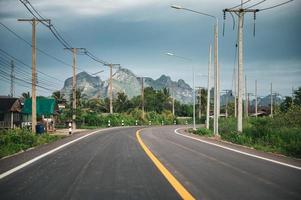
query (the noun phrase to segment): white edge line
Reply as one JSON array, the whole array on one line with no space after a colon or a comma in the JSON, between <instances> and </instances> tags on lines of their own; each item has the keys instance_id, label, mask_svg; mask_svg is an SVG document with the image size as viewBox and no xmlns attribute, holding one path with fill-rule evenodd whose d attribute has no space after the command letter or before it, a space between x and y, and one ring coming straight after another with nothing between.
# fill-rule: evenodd
<instances>
[{"instance_id":1,"label":"white edge line","mask_svg":"<svg viewBox=\"0 0 301 200\"><path fill-rule=\"evenodd\" d=\"M241 151L227 147L213 143L196 138L190 136L184 135L178 132L179 129L183 129L182 128L178 128L173 131L178 135L195 140L208 144L215 146L232 151L238 153L252 157L260 159L271 162L285 166L293 168L299 170L301 170L301 167L299 167L294 165L286 164L288 163L281 162L271 159L266 158L252 154Z\"/></svg>"},{"instance_id":2,"label":"white edge line","mask_svg":"<svg viewBox=\"0 0 301 200\"><path fill-rule=\"evenodd\" d=\"M26 162L11 169L1 174L0 175L0 179L1 179L23 168L51 154L69 145L78 141L94 134L98 132L102 132L103 131L115 129L121 127L117 127L113 128L108 128L95 131L88 134L80 137L62 145L45 153L38 156Z\"/></svg>"}]
</instances>

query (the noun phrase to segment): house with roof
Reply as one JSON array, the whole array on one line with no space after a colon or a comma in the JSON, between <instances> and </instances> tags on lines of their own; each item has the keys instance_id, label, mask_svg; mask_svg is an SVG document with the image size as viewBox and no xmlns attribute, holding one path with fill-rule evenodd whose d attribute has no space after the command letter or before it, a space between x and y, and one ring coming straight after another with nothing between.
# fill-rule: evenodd
<instances>
[{"instance_id":1,"label":"house with roof","mask_svg":"<svg viewBox=\"0 0 301 200\"><path fill-rule=\"evenodd\" d=\"M12 128L17 127L21 125L22 117L20 112L22 107L21 100L17 98L6 96L0 96L0 128Z\"/></svg>"},{"instance_id":2,"label":"house with roof","mask_svg":"<svg viewBox=\"0 0 301 200\"><path fill-rule=\"evenodd\" d=\"M58 106L54 98L49 98L38 96L36 99L37 122L44 125L46 131L55 131L55 120L59 110ZM32 108L32 100L33 99L29 98L24 100L24 105L21 112L22 114L23 123L29 123L31 122Z\"/></svg>"}]
</instances>

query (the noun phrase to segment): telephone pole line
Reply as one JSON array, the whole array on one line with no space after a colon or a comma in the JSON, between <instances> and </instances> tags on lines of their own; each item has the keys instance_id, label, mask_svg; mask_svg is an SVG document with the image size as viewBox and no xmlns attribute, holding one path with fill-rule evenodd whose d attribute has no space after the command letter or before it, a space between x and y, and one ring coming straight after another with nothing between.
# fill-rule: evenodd
<instances>
[{"instance_id":1,"label":"telephone pole line","mask_svg":"<svg viewBox=\"0 0 301 200\"><path fill-rule=\"evenodd\" d=\"M15 69L14 62L15 61L11 60L11 85L10 92L10 96L13 97L15 96L15 87L14 83L15 75Z\"/></svg>"},{"instance_id":2,"label":"telephone pole line","mask_svg":"<svg viewBox=\"0 0 301 200\"><path fill-rule=\"evenodd\" d=\"M227 12L236 14L238 17L238 67L238 79L237 88L238 92L237 109L237 130L238 132L242 132L243 126L242 128L243 108L243 59L243 25L244 15L247 13L254 13L254 15L260 10L256 9L250 9L246 8L246 9L242 7L243 2L240 7L236 9L230 8L232 9L224 9L223 12L225 13Z\"/></svg>"},{"instance_id":3,"label":"telephone pole line","mask_svg":"<svg viewBox=\"0 0 301 200\"><path fill-rule=\"evenodd\" d=\"M238 54L238 102L238 106L237 111L238 109L237 118L237 130L238 132L242 132L243 127L242 126L242 117L243 107L242 103L243 85L243 27L244 15L247 13L253 13L254 25L253 35L255 36L255 27L256 13L260 11L264 11L276 8L277 7L282 6L293 1L294 0L289 0L285 2L274 5L273 5L269 7L258 9L251 9L254 7L259 5L265 1L263 1L259 2L247 7L248 8L243 8L243 4L244 4L243 0L241 0L240 4L231 8L227 8L223 10L224 14L224 18L225 20L225 15L227 12L232 14L233 13L237 15L238 17ZM250 1L246 1L245 3L249 2Z\"/></svg>"},{"instance_id":4,"label":"telephone pole line","mask_svg":"<svg viewBox=\"0 0 301 200\"><path fill-rule=\"evenodd\" d=\"M32 25L32 66L32 132L35 133L36 131L36 126L37 122L36 115L36 26L38 23L39 22L46 22L49 24L50 24L50 20L48 19L39 19L34 18L30 19L18 19L18 21L25 22L30 22Z\"/></svg>"}]
</instances>

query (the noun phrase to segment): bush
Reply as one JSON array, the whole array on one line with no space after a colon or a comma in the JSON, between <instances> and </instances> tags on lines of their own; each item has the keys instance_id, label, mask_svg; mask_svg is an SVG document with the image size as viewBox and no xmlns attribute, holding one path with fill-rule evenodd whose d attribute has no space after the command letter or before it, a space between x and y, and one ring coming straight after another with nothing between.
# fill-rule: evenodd
<instances>
[{"instance_id":1,"label":"bush","mask_svg":"<svg viewBox=\"0 0 301 200\"><path fill-rule=\"evenodd\" d=\"M213 134L212 130L204 128L198 128L195 132L194 130L194 134L196 134L204 136L213 136Z\"/></svg>"},{"instance_id":2,"label":"bush","mask_svg":"<svg viewBox=\"0 0 301 200\"><path fill-rule=\"evenodd\" d=\"M238 144L244 145L256 148L261 150L281 153L287 155L296 157L301 158L301 129L300 118L301 109L294 110L290 110L286 113L279 113L274 116L274 118L267 117L257 118L249 118L243 122L244 127L243 129L243 133L236 133L236 118L225 118L220 120L220 124L219 131L222 139Z\"/></svg>"},{"instance_id":3,"label":"bush","mask_svg":"<svg viewBox=\"0 0 301 200\"><path fill-rule=\"evenodd\" d=\"M0 133L0 158L9 155L16 153L20 151L25 150L34 146L35 146L51 142L56 140L62 137L63 136L57 136L45 134L39 135L34 134L30 131L26 129L15 129L11 130L2 130Z\"/></svg>"}]
</instances>

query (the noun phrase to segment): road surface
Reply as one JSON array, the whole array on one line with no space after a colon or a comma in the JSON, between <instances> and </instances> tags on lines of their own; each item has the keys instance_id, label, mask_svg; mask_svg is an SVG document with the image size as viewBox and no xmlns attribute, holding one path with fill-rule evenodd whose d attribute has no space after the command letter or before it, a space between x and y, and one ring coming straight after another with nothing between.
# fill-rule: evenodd
<instances>
[{"instance_id":1,"label":"road surface","mask_svg":"<svg viewBox=\"0 0 301 200\"><path fill-rule=\"evenodd\" d=\"M15 172L0 179L0 199L32 199L133 199L181 199L178 188L173 186L157 167L138 141L136 133L139 128L120 128L107 130L93 134L58 150L26 166ZM148 128L140 131L140 136L145 145L176 180L196 199L296 199L301 199L301 170L296 169L260 159L248 156L177 135L174 131L177 127L172 126ZM0 161L0 167L5 163L5 159Z\"/></svg>"}]
</instances>

